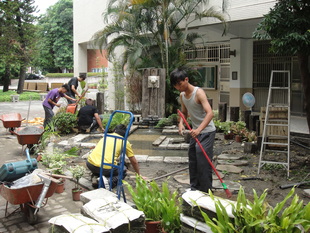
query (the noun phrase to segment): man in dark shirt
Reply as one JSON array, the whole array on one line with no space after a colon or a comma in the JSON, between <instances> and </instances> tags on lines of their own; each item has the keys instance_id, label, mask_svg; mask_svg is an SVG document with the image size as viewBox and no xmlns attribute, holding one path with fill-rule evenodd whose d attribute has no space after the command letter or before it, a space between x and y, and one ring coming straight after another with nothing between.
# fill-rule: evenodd
<instances>
[{"instance_id":1,"label":"man in dark shirt","mask_svg":"<svg viewBox=\"0 0 310 233\"><path fill-rule=\"evenodd\" d=\"M84 131L88 131L88 130L92 133L96 132L96 130L97 130L99 126L101 130L104 131L104 129L102 125L102 120L99 115L98 112L97 108L93 106L94 101L91 99L87 99L86 101L86 105L79 110L78 115L78 125L80 129L80 130Z\"/></svg>"},{"instance_id":2,"label":"man in dark shirt","mask_svg":"<svg viewBox=\"0 0 310 233\"><path fill-rule=\"evenodd\" d=\"M79 99L80 98L80 94L77 92L78 82L84 81L86 78L87 77L83 74L82 73L79 77L75 77L70 79L68 83L70 89L69 90L67 94L69 96L73 98L76 98L76 95ZM68 102L69 104L74 103L72 101L68 100Z\"/></svg>"}]
</instances>

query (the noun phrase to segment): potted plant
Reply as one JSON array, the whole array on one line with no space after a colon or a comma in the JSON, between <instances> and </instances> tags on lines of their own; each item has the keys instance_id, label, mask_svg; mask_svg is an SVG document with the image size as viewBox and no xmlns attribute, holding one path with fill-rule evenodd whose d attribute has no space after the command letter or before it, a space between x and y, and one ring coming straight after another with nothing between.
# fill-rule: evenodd
<instances>
[{"instance_id":1,"label":"potted plant","mask_svg":"<svg viewBox=\"0 0 310 233\"><path fill-rule=\"evenodd\" d=\"M226 122L221 122L220 127L219 125L220 130L222 130L224 134L224 139L229 140L227 139L232 139L233 133L232 135L231 128L231 127L233 123L232 121L228 121Z\"/></svg>"},{"instance_id":2,"label":"potted plant","mask_svg":"<svg viewBox=\"0 0 310 233\"><path fill-rule=\"evenodd\" d=\"M136 178L135 189L127 182L123 181L127 187L138 210L140 210L144 212L146 219L146 233L155 232L179 232L180 228L180 215L182 211L181 206L182 200L176 191L172 193L169 189L167 182L163 182L161 188L159 186L155 181L148 182L141 177L142 176L137 175Z\"/></svg>"},{"instance_id":3,"label":"potted plant","mask_svg":"<svg viewBox=\"0 0 310 233\"><path fill-rule=\"evenodd\" d=\"M75 180L75 186L72 190L72 197L74 201L79 201L80 199L80 195L82 192L83 191L79 184L79 182L80 178L84 175L85 171L85 169L84 167L80 165L75 165L77 166L71 166L70 165L69 170L72 174L72 176Z\"/></svg>"}]
</instances>

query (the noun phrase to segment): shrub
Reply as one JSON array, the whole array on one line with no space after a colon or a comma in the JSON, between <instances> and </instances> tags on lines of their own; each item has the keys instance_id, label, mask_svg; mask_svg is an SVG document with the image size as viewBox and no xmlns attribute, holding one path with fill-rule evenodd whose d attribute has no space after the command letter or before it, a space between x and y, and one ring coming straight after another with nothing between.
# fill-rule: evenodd
<instances>
[{"instance_id":1,"label":"shrub","mask_svg":"<svg viewBox=\"0 0 310 233\"><path fill-rule=\"evenodd\" d=\"M53 118L54 123L55 127L60 134L67 134L71 132L72 132L72 128L77 127L77 119L76 115L71 113L65 112L58 112Z\"/></svg>"},{"instance_id":2,"label":"shrub","mask_svg":"<svg viewBox=\"0 0 310 233\"><path fill-rule=\"evenodd\" d=\"M120 113L115 113L109 127L109 131L110 133L114 131L116 125L122 124L127 125L129 124L130 116L128 114ZM111 114L104 114L103 117L102 124L105 129L107 125L110 118Z\"/></svg>"}]
</instances>

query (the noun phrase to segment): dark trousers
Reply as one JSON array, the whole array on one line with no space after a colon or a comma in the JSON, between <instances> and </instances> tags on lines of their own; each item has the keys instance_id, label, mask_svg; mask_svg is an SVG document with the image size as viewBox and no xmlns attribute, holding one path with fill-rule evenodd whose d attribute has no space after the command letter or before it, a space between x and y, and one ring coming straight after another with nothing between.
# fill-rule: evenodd
<instances>
[{"instance_id":1,"label":"dark trousers","mask_svg":"<svg viewBox=\"0 0 310 233\"><path fill-rule=\"evenodd\" d=\"M192 190L199 190L205 192L212 189L212 168L207 160L204 155L202 151L194 138L191 138L188 152L189 160L190 185ZM213 147L215 135L215 131L212 132L201 134L197 137L201 144L211 161L213 157Z\"/></svg>"},{"instance_id":2,"label":"dark trousers","mask_svg":"<svg viewBox=\"0 0 310 233\"><path fill-rule=\"evenodd\" d=\"M100 176L100 167L95 166L91 164L90 164L87 160L86 165L90 170L94 176ZM112 183L112 188L113 188L117 185L118 177L118 170L117 168L113 168ZM105 176L109 181L111 173L111 169L103 169L103 176ZM123 179L125 178L127 174L126 172L125 165L124 168L123 175ZM110 181L109 182L110 184Z\"/></svg>"},{"instance_id":3,"label":"dark trousers","mask_svg":"<svg viewBox=\"0 0 310 233\"><path fill-rule=\"evenodd\" d=\"M45 117L43 125L45 129L46 126L51 120L54 115L54 113L52 109L47 107L43 105L43 106L45 113Z\"/></svg>"}]
</instances>

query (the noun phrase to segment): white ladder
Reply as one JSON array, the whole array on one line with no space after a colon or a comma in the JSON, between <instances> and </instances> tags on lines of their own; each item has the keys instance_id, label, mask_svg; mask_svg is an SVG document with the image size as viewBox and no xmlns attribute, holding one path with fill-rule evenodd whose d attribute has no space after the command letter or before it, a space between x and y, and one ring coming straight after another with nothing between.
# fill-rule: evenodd
<instances>
[{"instance_id":1,"label":"white ladder","mask_svg":"<svg viewBox=\"0 0 310 233\"><path fill-rule=\"evenodd\" d=\"M262 138L258 168L258 174L260 173L260 169L266 164L279 164L284 166L287 170L287 177L289 177L290 146L290 71L284 70L272 70L270 80L269 90L268 94L265 117ZM283 117L275 116L274 118L270 117L270 112L277 109L281 111L287 112L287 117ZM281 92L284 97L287 90L287 97L280 100L279 95ZM286 155L286 158L281 160L282 161L277 160L280 155ZM280 139L286 142L270 142L276 139ZM277 150L273 148L281 146L282 150ZM283 85L274 86L274 82L278 84L279 82ZM275 160L269 160L271 156ZM270 148L266 147L270 144ZM267 154L270 157L266 158ZM275 92L279 94L275 95Z\"/></svg>"}]
</instances>

